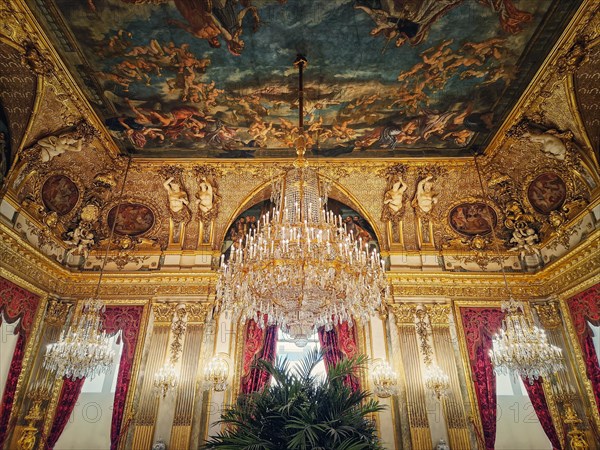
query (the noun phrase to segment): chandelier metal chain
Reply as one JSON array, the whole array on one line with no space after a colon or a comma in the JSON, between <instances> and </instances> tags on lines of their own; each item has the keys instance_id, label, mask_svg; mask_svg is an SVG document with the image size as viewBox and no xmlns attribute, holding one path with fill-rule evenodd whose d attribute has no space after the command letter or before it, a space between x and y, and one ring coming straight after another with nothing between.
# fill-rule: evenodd
<instances>
[{"instance_id":1,"label":"chandelier metal chain","mask_svg":"<svg viewBox=\"0 0 600 450\"><path fill-rule=\"evenodd\" d=\"M241 315L243 320L255 319L262 326L277 324L287 334L301 342L320 327L330 330L334 324L346 321L351 325L354 318L365 322L373 315L388 293L384 262L375 248L347 229L341 217L326 209L327 195L318 175L308 164L304 156L306 144L303 127L303 98L302 75L307 60L300 56L295 63L299 70L299 124L296 142L297 156L294 167L273 184L271 197L274 208L260 218L255 229L251 230L233 246L228 260L222 255L216 291L217 301L221 310L232 311L235 317ZM267 316L266 323L258 319Z\"/></svg>"},{"instance_id":2,"label":"chandelier metal chain","mask_svg":"<svg viewBox=\"0 0 600 450\"><path fill-rule=\"evenodd\" d=\"M501 330L492 339L492 348L489 352L489 356L494 367L495 374L506 374L511 372L515 375L526 378L531 385L540 377L546 377L560 370L564 370L562 350L558 347L549 343L545 331L532 323L526 316L523 302L515 302L508 284L504 263L504 259L501 254L491 214L486 210L495 247L500 262L505 288L508 294L509 300L501 305L504 316ZM474 160L479 182L483 197L487 198L477 157L475 155Z\"/></svg>"},{"instance_id":3,"label":"chandelier metal chain","mask_svg":"<svg viewBox=\"0 0 600 450\"><path fill-rule=\"evenodd\" d=\"M106 306L99 298L99 292L117 220L115 219L112 225L94 296L83 302L80 315L76 317L68 329L63 331L58 342L47 345L43 363L45 369L56 374L57 377L63 376L69 378L92 378L102 373L107 373L113 365L115 353L109 337L103 329L102 318ZM116 217L122 200L131 163L131 156L127 163L117 205Z\"/></svg>"}]
</instances>

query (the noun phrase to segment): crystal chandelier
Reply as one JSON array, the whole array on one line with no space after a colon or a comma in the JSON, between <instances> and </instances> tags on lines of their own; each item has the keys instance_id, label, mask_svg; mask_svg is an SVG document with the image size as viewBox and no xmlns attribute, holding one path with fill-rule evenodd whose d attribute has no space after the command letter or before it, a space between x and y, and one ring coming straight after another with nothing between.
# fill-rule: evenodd
<instances>
[{"instance_id":1,"label":"crystal chandelier","mask_svg":"<svg viewBox=\"0 0 600 450\"><path fill-rule=\"evenodd\" d=\"M546 377L564 368L563 364L562 349L549 343L545 331L532 324L525 315L523 304L511 298L502 305L502 310L505 314L500 332L493 337L493 346L489 353L496 374L505 373L511 371L521 377L526 377L531 384L540 377Z\"/></svg>"},{"instance_id":2,"label":"crystal chandelier","mask_svg":"<svg viewBox=\"0 0 600 450\"><path fill-rule=\"evenodd\" d=\"M371 372L371 377L374 388L374 392L378 397L385 398L389 397L396 392L397 379L397 375L393 370L387 361L381 361L375 364Z\"/></svg>"},{"instance_id":3,"label":"crystal chandelier","mask_svg":"<svg viewBox=\"0 0 600 450\"><path fill-rule=\"evenodd\" d=\"M81 314L75 321L68 330L64 330L58 342L49 344L47 346L43 367L59 376L64 376L68 378L92 378L99 374L108 372L113 363L114 353L109 337L102 329L102 322L101 315L104 310L104 305L99 299L89 299L84 302Z\"/></svg>"},{"instance_id":4,"label":"crystal chandelier","mask_svg":"<svg viewBox=\"0 0 600 450\"><path fill-rule=\"evenodd\" d=\"M82 306L81 313L74 321L67 330L63 331L58 342L47 345L42 367L53 373L58 377L62 376L73 379L84 377L90 379L102 373L107 373L113 365L115 354L110 341L110 337L103 331L102 318L105 308L104 304L99 298L100 287L112 240L117 222L116 218L112 224L97 284L94 297L85 300ZM117 205L116 217L121 203L132 159L129 157L124 176Z\"/></svg>"},{"instance_id":5,"label":"crystal chandelier","mask_svg":"<svg viewBox=\"0 0 600 450\"><path fill-rule=\"evenodd\" d=\"M173 363L169 363L164 365L155 373L153 381L153 387L156 393L164 399L170 391L174 391L178 384L179 377L177 371Z\"/></svg>"},{"instance_id":6,"label":"crystal chandelier","mask_svg":"<svg viewBox=\"0 0 600 450\"><path fill-rule=\"evenodd\" d=\"M233 246L227 262L222 254L216 293L217 302L221 310L232 311L236 318L240 313L243 320L255 319L261 327L276 324L293 339L301 342L323 325L327 331L336 323L347 321L352 326L352 318L366 321L373 315L388 293L384 264L378 252L344 226L342 219L326 209L327 193L316 172L309 167L304 156L306 144L303 128L303 105L302 72L307 60L299 56L295 63L299 70L299 124L296 142L297 156L294 167L273 184L271 198L274 208L259 219L256 229L251 230ZM266 315L267 321L257 320Z\"/></svg>"},{"instance_id":7,"label":"crystal chandelier","mask_svg":"<svg viewBox=\"0 0 600 450\"><path fill-rule=\"evenodd\" d=\"M205 383L206 389L213 389L218 392L221 392L227 389L228 385L227 381L229 374L229 366L226 360L219 356L215 356L209 362L204 372Z\"/></svg>"}]
</instances>

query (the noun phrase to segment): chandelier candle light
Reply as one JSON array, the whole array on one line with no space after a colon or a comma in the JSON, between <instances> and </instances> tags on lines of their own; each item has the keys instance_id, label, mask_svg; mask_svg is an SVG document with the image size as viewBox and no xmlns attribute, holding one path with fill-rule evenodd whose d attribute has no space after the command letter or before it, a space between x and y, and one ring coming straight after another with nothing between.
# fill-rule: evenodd
<instances>
[{"instance_id":1,"label":"chandelier candle light","mask_svg":"<svg viewBox=\"0 0 600 450\"><path fill-rule=\"evenodd\" d=\"M57 377L62 376L73 379L84 377L91 378L102 373L107 373L113 365L115 354L110 341L110 337L102 329L102 318L105 308L104 304L99 298L99 292L117 220L115 219L112 225L94 296L84 301L80 315L69 328L62 333L58 342L47 345L43 363L43 367L50 371L55 373ZM121 204L127 178L131 164L131 158L129 158L126 168L120 193L115 217L118 217L118 210Z\"/></svg>"},{"instance_id":2,"label":"chandelier candle light","mask_svg":"<svg viewBox=\"0 0 600 450\"><path fill-rule=\"evenodd\" d=\"M515 301L509 288L503 261L500 250L491 215L486 207L487 218L500 262L505 288L510 299L502 304L502 310L505 314L499 334L493 336L489 355L496 374L506 374L510 372L517 376L527 378L530 384L542 377L546 377L560 370L564 370L562 350L558 347L549 343L545 331L534 325L525 315L523 303ZM483 197L487 197L485 191L477 157L475 156L474 161Z\"/></svg>"},{"instance_id":3,"label":"chandelier candle light","mask_svg":"<svg viewBox=\"0 0 600 450\"><path fill-rule=\"evenodd\" d=\"M294 167L273 185L271 198L274 208L259 219L256 229L251 230L233 247L228 262L222 254L216 296L221 310L232 311L235 317L242 313L242 320L256 319L259 326L277 325L299 345L306 343L306 337L322 326L328 331L336 324L346 321L352 326L352 318L365 322L373 315L388 293L384 262L377 251L345 227L341 217L326 209L327 190L315 171L309 167L305 158L306 144L303 126L303 87L302 74L307 60L300 56L294 61L299 70L299 124L296 142L297 156ZM266 323L257 319L267 315Z\"/></svg>"}]
</instances>

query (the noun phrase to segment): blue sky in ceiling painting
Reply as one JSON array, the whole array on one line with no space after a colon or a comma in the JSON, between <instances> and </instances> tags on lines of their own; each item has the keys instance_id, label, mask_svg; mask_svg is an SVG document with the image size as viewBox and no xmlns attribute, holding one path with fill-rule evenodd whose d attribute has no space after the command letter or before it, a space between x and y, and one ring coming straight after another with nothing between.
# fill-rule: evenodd
<instances>
[{"instance_id":1,"label":"blue sky in ceiling painting","mask_svg":"<svg viewBox=\"0 0 600 450\"><path fill-rule=\"evenodd\" d=\"M239 56L230 53L221 35L219 49L173 24L172 20L187 22L171 0L161 4L131 4L123 0L94 0L95 12L83 1L54 0L70 29L66 34L85 56L79 60L67 55L78 72L101 115L123 149L140 155L211 157L290 156L297 113L296 97L297 73L291 64L299 51L310 60L306 73L306 121L313 126L309 136L313 154L329 156L395 156L469 153L473 147L484 144L513 105L580 1L554 0L504 0L532 16L529 22L521 24L522 30L511 34L501 28L498 12L476 0L440 0L450 6L430 26L421 44L394 46L396 36L369 35L376 23L366 12L355 8L356 2L345 0L301 1L254 0L261 22L255 33L251 14L245 15L241 37L245 45ZM152 40L164 47L171 41L179 48L187 46L188 55L210 61L201 68L193 69L147 56L127 55L137 46L148 46ZM143 59L160 65L160 71L146 67L125 72L118 65ZM449 61L436 69L425 63L425 55L436 53ZM497 39L485 55L468 46ZM201 9L209 2L197 0L177 0ZM436 3L395 0L396 5ZM116 51L107 51L109 39L118 41ZM186 95L183 74L192 74L188 79L189 91ZM241 11L240 2L231 2L232 10ZM411 75L399 82L398 76L409 71ZM363 0L361 4L376 5L377 0Z\"/></svg>"}]
</instances>

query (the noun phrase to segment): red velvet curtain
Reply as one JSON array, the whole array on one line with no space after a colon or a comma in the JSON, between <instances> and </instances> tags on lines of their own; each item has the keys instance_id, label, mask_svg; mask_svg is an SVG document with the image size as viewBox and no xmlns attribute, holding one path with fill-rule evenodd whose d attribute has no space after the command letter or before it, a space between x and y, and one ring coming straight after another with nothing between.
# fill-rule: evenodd
<instances>
[{"instance_id":1,"label":"red velvet curtain","mask_svg":"<svg viewBox=\"0 0 600 450\"><path fill-rule=\"evenodd\" d=\"M107 306L104 316L103 327L108 334L115 334L120 330L122 331L121 338L123 345L114 400L111 428L111 450L115 450L118 446L120 439L125 433L121 433L122 422L126 399L131 378L136 346L139 336L143 306ZM50 433L46 441L46 450L52 450L68 422L81 391L85 378L73 380L65 378L58 403L58 407Z\"/></svg>"},{"instance_id":2,"label":"red velvet curtain","mask_svg":"<svg viewBox=\"0 0 600 450\"><path fill-rule=\"evenodd\" d=\"M480 413L486 450L493 450L495 445L496 431L496 378L489 355L489 351L492 347L492 336L500 330L503 316L502 310L494 308L487 308L468 307L460 308L464 329L472 376Z\"/></svg>"},{"instance_id":3,"label":"red velvet curtain","mask_svg":"<svg viewBox=\"0 0 600 450\"><path fill-rule=\"evenodd\" d=\"M319 328L318 333L320 344L323 351L326 370L335 365L344 358L351 358L357 355L357 347L354 327L349 327L347 321L335 326L331 331L325 331L324 327ZM354 391L360 390L360 382L357 376L349 376L343 382Z\"/></svg>"},{"instance_id":4,"label":"red velvet curtain","mask_svg":"<svg viewBox=\"0 0 600 450\"><path fill-rule=\"evenodd\" d=\"M111 450L116 450L118 446L121 436L126 434L126 430L121 434L122 423L126 400L130 383L134 361L135 351L138 341L142 315L143 311L143 306L107 306L105 314L105 318L103 324L104 329L110 334L115 334L120 330L122 330L121 338L123 345L114 400L111 428Z\"/></svg>"},{"instance_id":5,"label":"red velvet curtain","mask_svg":"<svg viewBox=\"0 0 600 450\"><path fill-rule=\"evenodd\" d=\"M253 365L256 361L262 359L273 363L276 358L276 350L278 331L277 326L271 326L260 328L255 320L249 320L246 330L246 336L243 353L243 362L241 384L241 392L245 394L262 390L269 380L269 374Z\"/></svg>"},{"instance_id":6,"label":"red velvet curtain","mask_svg":"<svg viewBox=\"0 0 600 450\"><path fill-rule=\"evenodd\" d=\"M2 398L2 402L0 406L0 449L4 446L8 434L9 422L19 377L22 369L23 358L27 341L30 334L34 319L39 303L39 298L35 295L7 280L0 277L0 314L3 314L8 323L15 323L20 319L19 323L14 332L18 336Z\"/></svg>"},{"instance_id":7,"label":"red velvet curtain","mask_svg":"<svg viewBox=\"0 0 600 450\"><path fill-rule=\"evenodd\" d=\"M593 343L594 338L593 333L588 324L589 322L595 325L600 324L600 283L591 288L571 298L567 302L579 341L586 367L586 374L591 383L598 410L600 411L600 367L595 349Z\"/></svg>"},{"instance_id":8,"label":"red velvet curtain","mask_svg":"<svg viewBox=\"0 0 600 450\"><path fill-rule=\"evenodd\" d=\"M0 413L0 449L3 445L8 433L8 424L13 404L17 386L19 375L21 371L26 342L24 335L19 333L11 362L10 368L4 390Z\"/></svg>"},{"instance_id":9,"label":"red velvet curtain","mask_svg":"<svg viewBox=\"0 0 600 450\"><path fill-rule=\"evenodd\" d=\"M48 436L46 438L42 437L42 441L45 441L44 448L47 450L52 450L62 433L68 422L81 391L82 387L85 382L85 378L80 378L73 380L69 378L64 378L62 388L60 394L57 408L52 426Z\"/></svg>"},{"instance_id":10,"label":"red velvet curtain","mask_svg":"<svg viewBox=\"0 0 600 450\"><path fill-rule=\"evenodd\" d=\"M535 380L533 384L530 384L529 379L523 377L523 382L526 388L530 400L533 406L540 423L552 445L554 450L563 450L555 427L551 417L545 396L542 379Z\"/></svg>"}]
</instances>

